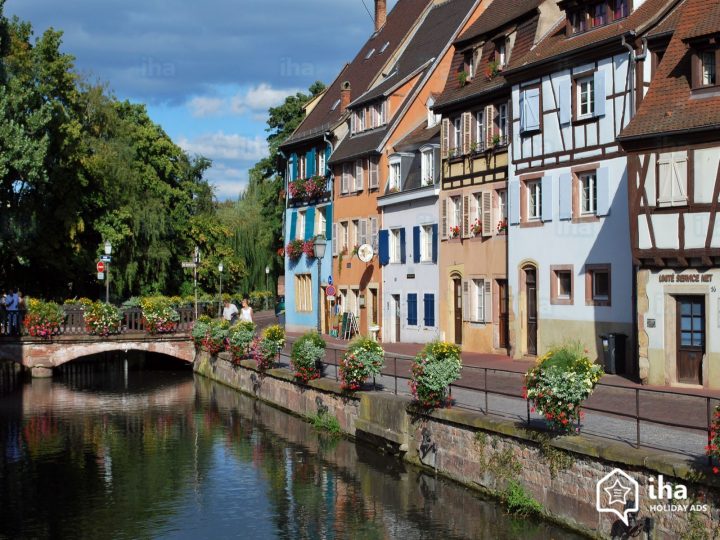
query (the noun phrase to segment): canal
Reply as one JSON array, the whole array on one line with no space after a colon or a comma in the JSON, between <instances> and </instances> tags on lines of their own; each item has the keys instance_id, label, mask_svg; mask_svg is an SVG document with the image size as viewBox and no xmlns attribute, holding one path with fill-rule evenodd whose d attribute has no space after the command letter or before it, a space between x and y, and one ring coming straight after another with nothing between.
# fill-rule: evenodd
<instances>
[{"instance_id":1,"label":"canal","mask_svg":"<svg viewBox=\"0 0 720 540\"><path fill-rule=\"evenodd\" d=\"M158 358L137 362L114 359L71 363L52 380L20 381L0 386L0 538L96 538L100 539L175 538L181 539L220 538L359 538L447 539L462 538L523 539L578 538L573 534L547 524L508 516L501 507L465 488L406 465L365 446L317 432L306 422Z\"/></svg>"}]
</instances>

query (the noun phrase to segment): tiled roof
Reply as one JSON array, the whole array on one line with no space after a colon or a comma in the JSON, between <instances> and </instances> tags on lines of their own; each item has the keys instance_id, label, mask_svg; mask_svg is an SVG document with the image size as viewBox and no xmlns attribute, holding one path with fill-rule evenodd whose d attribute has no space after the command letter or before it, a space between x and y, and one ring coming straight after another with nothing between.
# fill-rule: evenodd
<instances>
[{"instance_id":1,"label":"tiled roof","mask_svg":"<svg viewBox=\"0 0 720 540\"><path fill-rule=\"evenodd\" d=\"M411 39L395 66L398 70L400 81L429 60L438 57L454 37L462 22L468 15L477 0L448 0L434 6L428 13ZM380 145L391 128L390 124L383 128L374 130L370 132L346 137L338 146L331 156L330 162L335 163L350 159L366 153L380 151ZM413 96L420 83L419 80L407 96Z\"/></svg>"},{"instance_id":2,"label":"tiled roof","mask_svg":"<svg viewBox=\"0 0 720 540\"><path fill-rule=\"evenodd\" d=\"M467 41L484 35L485 34L498 32L503 26L521 17L527 13L537 8L544 0L494 0L490 4L479 18L458 38L457 42Z\"/></svg>"},{"instance_id":3,"label":"tiled roof","mask_svg":"<svg viewBox=\"0 0 720 540\"><path fill-rule=\"evenodd\" d=\"M426 144L437 140L439 143L439 140L441 125L439 124L429 128L427 126L427 120L424 120L419 126L400 141L394 145L394 151L409 151L414 150Z\"/></svg>"},{"instance_id":4,"label":"tiled roof","mask_svg":"<svg viewBox=\"0 0 720 540\"><path fill-rule=\"evenodd\" d=\"M343 115L339 105L333 108L340 98L340 85L346 81L350 82L353 94L357 96L364 92L402 44L409 33L432 0L399 0L394 8L388 15L386 23L380 31L372 35L360 50L354 59L331 84L319 102L282 146L288 146L318 135L330 129L340 121ZM384 51L380 52L386 43L388 44ZM367 59L368 54L374 50L373 54ZM337 36L333 39L343 39Z\"/></svg>"},{"instance_id":5,"label":"tiled roof","mask_svg":"<svg viewBox=\"0 0 720 540\"><path fill-rule=\"evenodd\" d=\"M679 0L646 0L627 17L616 22L575 35L567 36L567 26L564 18L560 20L545 38L541 39L538 43L519 65L514 64L510 67L513 71L566 56L608 41L617 39L618 43L623 35L630 31L634 31L639 34L643 33L651 26L664 16Z\"/></svg>"},{"instance_id":6,"label":"tiled roof","mask_svg":"<svg viewBox=\"0 0 720 540\"><path fill-rule=\"evenodd\" d=\"M684 39L691 39L703 36L720 33L720 5L715 2L709 1L703 4L703 11L702 18L698 20L696 25L684 35Z\"/></svg>"},{"instance_id":7,"label":"tiled roof","mask_svg":"<svg viewBox=\"0 0 720 540\"><path fill-rule=\"evenodd\" d=\"M680 4L674 9L661 21L654 28L648 32L648 38L652 38L662 36L668 34L672 34L675 30L678 22L681 10L677 9L684 4L684 0L682 0Z\"/></svg>"},{"instance_id":8,"label":"tiled roof","mask_svg":"<svg viewBox=\"0 0 720 540\"><path fill-rule=\"evenodd\" d=\"M484 71L494 55L494 45L491 41L484 45L478 68L478 74L462 88L459 84L458 75L462 70L464 63L464 54L460 51L456 50L445 88L443 92L434 105L435 110L462 102L468 99L490 94L507 86L505 79L501 73L490 79L486 77ZM538 15L532 15L533 8L526 12L529 18L521 22L517 29L517 34L514 46L510 52L511 59L520 58L528 53L533 43L538 21Z\"/></svg>"},{"instance_id":9,"label":"tiled roof","mask_svg":"<svg viewBox=\"0 0 720 540\"><path fill-rule=\"evenodd\" d=\"M355 100L351 106L371 101L391 91L401 82L411 76L441 53L443 49L457 31L460 24L477 0L450 0L433 8L429 13L398 60L390 71L393 75Z\"/></svg>"},{"instance_id":10,"label":"tiled roof","mask_svg":"<svg viewBox=\"0 0 720 540\"><path fill-rule=\"evenodd\" d=\"M691 79L690 47L683 40L696 34L696 28L704 23L710 13L720 13L720 0L687 0L680 8L681 12L676 31L660 64L646 96L642 102L635 116L621 134L620 139L653 137L654 135L678 133L689 130L716 129L720 124L720 98L714 95L692 96ZM715 28L720 30L720 20Z\"/></svg>"}]
</instances>

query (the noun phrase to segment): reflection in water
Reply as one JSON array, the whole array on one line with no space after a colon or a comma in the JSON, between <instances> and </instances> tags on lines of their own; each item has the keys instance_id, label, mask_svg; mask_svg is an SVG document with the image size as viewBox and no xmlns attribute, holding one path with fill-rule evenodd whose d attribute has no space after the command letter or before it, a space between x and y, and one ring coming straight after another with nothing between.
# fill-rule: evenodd
<instances>
[{"instance_id":1,"label":"reflection in water","mask_svg":"<svg viewBox=\"0 0 720 540\"><path fill-rule=\"evenodd\" d=\"M460 486L438 479L380 455L365 446L322 436L298 419L186 371L113 369L99 372L78 384L78 378L27 383L0 397L0 538L370 538L571 538L569 534L546 525L510 519L499 508Z\"/></svg>"}]
</instances>

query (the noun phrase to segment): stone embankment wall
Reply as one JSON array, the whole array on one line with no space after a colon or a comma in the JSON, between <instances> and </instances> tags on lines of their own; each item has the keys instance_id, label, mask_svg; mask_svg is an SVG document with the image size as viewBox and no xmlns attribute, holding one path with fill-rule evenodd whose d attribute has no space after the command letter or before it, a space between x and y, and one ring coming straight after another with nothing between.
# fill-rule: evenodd
<instances>
[{"instance_id":1,"label":"stone embankment wall","mask_svg":"<svg viewBox=\"0 0 720 540\"><path fill-rule=\"evenodd\" d=\"M716 478L707 476L702 459L695 464L676 456L643 449L637 450L625 444L583 435L553 438L510 421L458 409L445 409L426 414L413 413L409 398L381 392L361 392L353 396L342 395L339 383L325 379L313 381L307 386L295 384L291 371L284 369L269 370L266 374L257 373L253 362L244 362L237 367L222 355L214 358L200 352L195 361L196 372L300 416L311 417L324 412L336 417L344 433L370 442L381 448L395 452L409 462L424 466L473 488L501 497L507 495L509 486L517 484L540 503L548 518L593 536L605 538L620 530L621 522L611 514L598 512L595 505L597 481L618 467L640 483L640 516L653 518L651 537L655 539L700 538L716 538L720 531L720 484ZM657 484L658 475L663 475L665 483L687 486L688 500L654 500L648 497L651 481ZM651 510L653 506L705 504L707 509L692 512L675 509L666 511Z\"/></svg>"}]
</instances>

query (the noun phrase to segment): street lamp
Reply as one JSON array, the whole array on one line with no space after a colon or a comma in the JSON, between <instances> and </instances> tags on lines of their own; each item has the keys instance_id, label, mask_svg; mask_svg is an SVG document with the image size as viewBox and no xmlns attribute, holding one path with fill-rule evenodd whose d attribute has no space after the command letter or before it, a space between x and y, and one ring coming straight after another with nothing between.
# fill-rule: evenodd
<instances>
[{"instance_id":1,"label":"street lamp","mask_svg":"<svg viewBox=\"0 0 720 540\"><path fill-rule=\"evenodd\" d=\"M223 266L222 262L218 264L219 278L219 315L221 318L222 314L222 308L223 304L222 293L222 275L224 267Z\"/></svg>"},{"instance_id":2,"label":"street lamp","mask_svg":"<svg viewBox=\"0 0 720 540\"><path fill-rule=\"evenodd\" d=\"M270 292L269 291L269 276L270 270L269 266L265 266L266 282L266 291ZM265 306L265 310L269 309L269 298L266 297Z\"/></svg>"},{"instance_id":3,"label":"street lamp","mask_svg":"<svg viewBox=\"0 0 720 540\"><path fill-rule=\"evenodd\" d=\"M104 253L108 256L108 260L106 263L106 303L109 303L109 294L110 272L110 257L112 253L112 245L110 241L106 239L104 246Z\"/></svg>"},{"instance_id":4,"label":"street lamp","mask_svg":"<svg viewBox=\"0 0 720 540\"><path fill-rule=\"evenodd\" d=\"M327 245L327 241L324 235L318 235L315 239L313 248L315 257L317 260L318 286L318 302L317 329L318 333L322 333L321 314L322 293L321 282L321 261L325 255Z\"/></svg>"}]
</instances>

